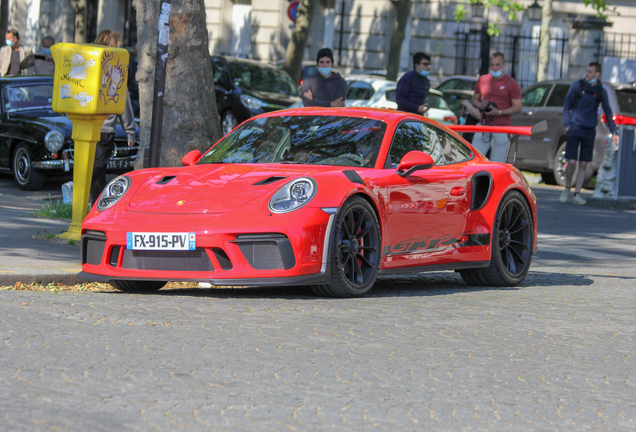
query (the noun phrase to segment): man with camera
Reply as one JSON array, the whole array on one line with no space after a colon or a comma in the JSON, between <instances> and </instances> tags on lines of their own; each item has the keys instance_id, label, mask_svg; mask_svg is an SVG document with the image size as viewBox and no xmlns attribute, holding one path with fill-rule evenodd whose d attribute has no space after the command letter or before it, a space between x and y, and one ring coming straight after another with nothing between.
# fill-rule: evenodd
<instances>
[{"instance_id":1,"label":"man with camera","mask_svg":"<svg viewBox=\"0 0 636 432\"><path fill-rule=\"evenodd\" d=\"M517 81L503 72L505 61L503 53L496 52L490 58L490 68L489 73L481 76L476 83L473 97L471 103L481 111L481 124L497 126L511 126L511 115L522 112L521 91ZM508 146L508 139L507 134L476 133L471 144L483 154L488 156L491 161L500 162L505 162L505 156Z\"/></svg>"}]
</instances>

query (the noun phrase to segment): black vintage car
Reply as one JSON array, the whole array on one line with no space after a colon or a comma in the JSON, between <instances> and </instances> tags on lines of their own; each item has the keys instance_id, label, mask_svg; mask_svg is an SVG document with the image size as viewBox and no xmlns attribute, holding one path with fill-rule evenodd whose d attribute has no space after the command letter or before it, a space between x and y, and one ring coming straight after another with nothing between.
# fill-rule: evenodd
<instances>
[{"instance_id":1,"label":"black vintage car","mask_svg":"<svg viewBox=\"0 0 636 432\"><path fill-rule=\"evenodd\" d=\"M224 135L231 131L235 126L253 116L266 112L284 109L301 100L298 93L296 85L287 73L270 64L257 61L225 56L215 55L212 59L216 97L216 101L221 121L221 130Z\"/></svg>"},{"instance_id":2,"label":"black vintage car","mask_svg":"<svg viewBox=\"0 0 636 432\"><path fill-rule=\"evenodd\" d=\"M0 99L1 107L0 130L0 171L12 172L19 187L24 190L36 190L41 188L47 175L73 171L74 143L72 139L72 124L68 116L52 111L53 77L45 76L17 76L0 78ZM128 147L126 134L118 124L115 141L116 148L109 162L108 172L120 173L132 170L138 151L138 145Z\"/></svg>"}]
</instances>

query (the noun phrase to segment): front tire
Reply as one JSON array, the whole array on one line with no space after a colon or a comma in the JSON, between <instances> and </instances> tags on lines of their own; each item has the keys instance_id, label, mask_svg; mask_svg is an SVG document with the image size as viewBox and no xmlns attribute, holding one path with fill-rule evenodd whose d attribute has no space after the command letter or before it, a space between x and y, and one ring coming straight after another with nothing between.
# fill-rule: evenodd
<instances>
[{"instance_id":1,"label":"front tire","mask_svg":"<svg viewBox=\"0 0 636 432\"><path fill-rule=\"evenodd\" d=\"M155 292L164 287L167 283L167 281L153 281L131 280L117 280L109 282L115 288L125 292L136 293Z\"/></svg>"},{"instance_id":2,"label":"front tire","mask_svg":"<svg viewBox=\"0 0 636 432\"><path fill-rule=\"evenodd\" d=\"M25 143L20 143L15 149L13 156L13 170L14 178L17 183L19 188L23 190L37 190L41 189L44 183L45 177L41 172L33 168L31 157L28 147Z\"/></svg>"},{"instance_id":3,"label":"front tire","mask_svg":"<svg viewBox=\"0 0 636 432\"><path fill-rule=\"evenodd\" d=\"M236 116L232 110L228 110L223 114L221 122L221 130L223 135L225 135L232 131L238 124L238 120Z\"/></svg>"},{"instance_id":4,"label":"front tire","mask_svg":"<svg viewBox=\"0 0 636 432\"><path fill-rule=\"evenodd\" d=\"M364 198L356 197L346 202L341 208L331 234L330 250L331 280L329 284L313 286L312 289L314 293L321 296L342 297L359 297L368 293L372 288L376 280L380 263L381 249L381 233L377 217L373 208Z\"/></svg>"},{"instance_id":5,"label":"front tire","mask_svg":"<svg viewBox=\"0 0 636 432\"><path fill-rule=\"evenodd\" d=\"M504 198L500 204L495 221L492 237L490 266L485 270L460 270L461 277L470 285L503 286L516 286L524 280L530 268L533 250L534 235L532 214L529 206L521 193L517 191L511 191Z\"/></svg>"}]
</instances>

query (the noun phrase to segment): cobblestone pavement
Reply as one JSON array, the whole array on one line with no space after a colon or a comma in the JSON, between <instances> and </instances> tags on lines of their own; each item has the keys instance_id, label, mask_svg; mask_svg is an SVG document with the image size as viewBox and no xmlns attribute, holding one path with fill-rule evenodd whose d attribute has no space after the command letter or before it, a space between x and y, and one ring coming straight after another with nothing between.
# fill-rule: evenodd
<instances>
[{"instance_id":1,"label":"cobblestone pavement","mask_svg":"<svg viewBox=\"0 0 636 432\"><path fill-rule=\"evenodd\" d=\"M359 299L327 299L308 296L304 288L163 290L151 296L119 293L64 293L0 291L0 430L112 431L139 430L355 431L370 430L624 431L636 429L636 296L633 291L636 279L636 228L631 228L636 212L582 209L549 204L558 197L558 192L542 197L539 250L528 278L519 286L508 290L466 286L457 273L443 272L381 278L371 296ZM566 220L557 216L567 208L571 212Z\"/></svg>"}]
</instances>

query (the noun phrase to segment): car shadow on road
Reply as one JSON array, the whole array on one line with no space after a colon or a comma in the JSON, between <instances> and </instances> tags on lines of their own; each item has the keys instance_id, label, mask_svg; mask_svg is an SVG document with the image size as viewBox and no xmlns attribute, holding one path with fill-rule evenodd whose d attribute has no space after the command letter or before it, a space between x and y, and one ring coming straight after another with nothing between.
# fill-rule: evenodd
<instances>
[{"instance_id":1,"label":"car shadow on road","mask_svg":"<svg viewBox=\"0 0 636 432\"><path fill-rule=\"evenodd\" d=\"M457 272L438 272L383 276L379 276L373 290L364 297L413 297L434 296L473 292L489 291L520 290L531 287L582 286L592 285L594 281L590 276L555 272L531 272L520 285L512 287L468 286ZM259 298L312 299L323 298L313 294L309 286L238 287L225 287L215 286L211 288L188 288L164 289L152 294L166 296L190 296L220 298Z\"/></svg>"}]
</instances>

